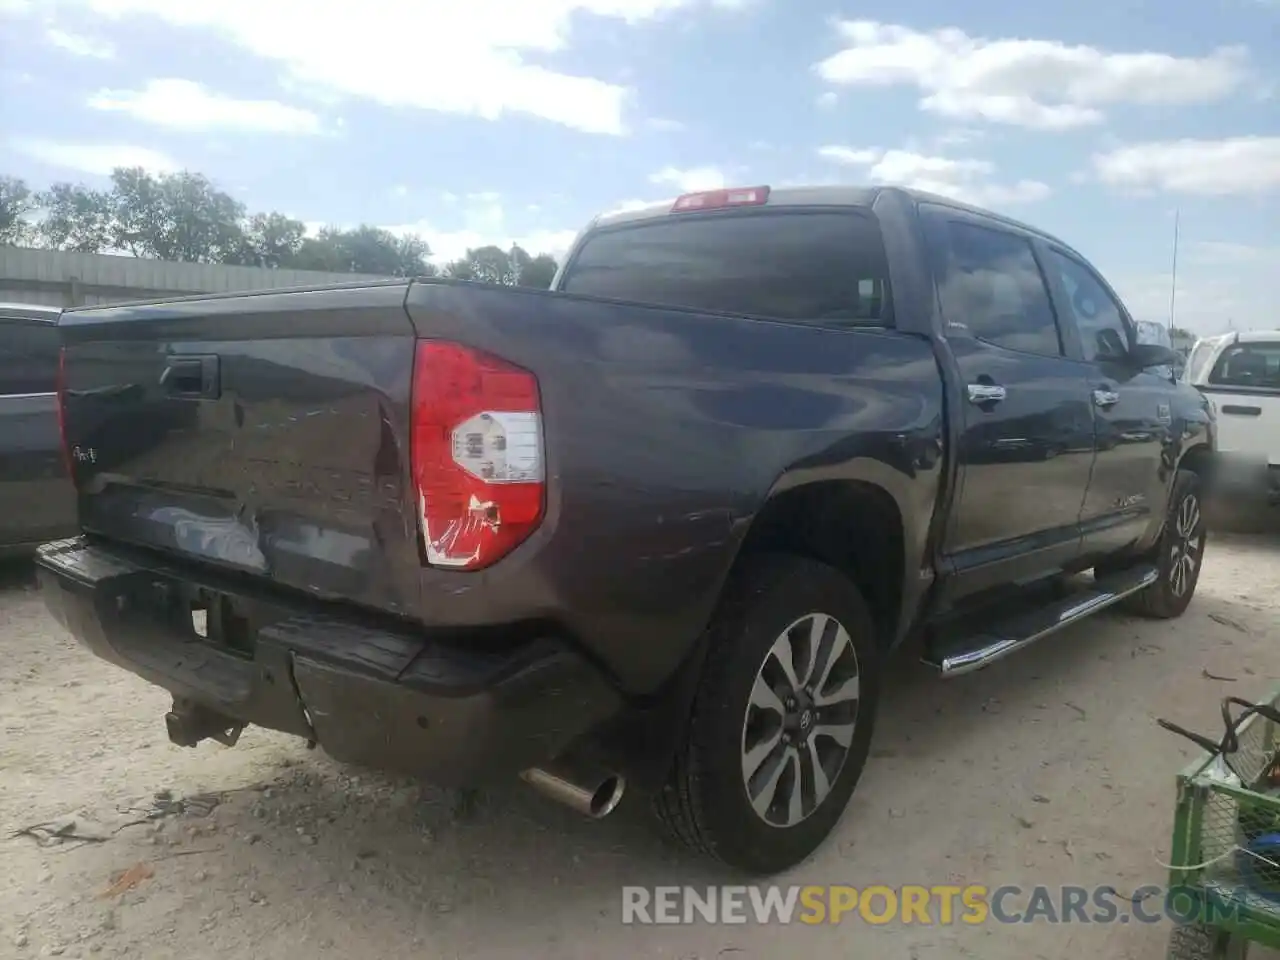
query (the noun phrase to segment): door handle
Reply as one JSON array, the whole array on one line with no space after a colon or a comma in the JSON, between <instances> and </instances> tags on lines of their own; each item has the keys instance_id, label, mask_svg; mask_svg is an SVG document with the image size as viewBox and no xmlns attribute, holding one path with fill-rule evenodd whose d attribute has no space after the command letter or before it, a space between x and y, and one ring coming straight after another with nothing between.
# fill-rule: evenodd
<instances>
[{"instance_id":1,"label":"door handle","mask_svg":"<svg viewBox=\"0 0 1280 960\"><path fill-rule=\"evenodd\" d=\"M158 382L171 397L191 399L217 399L220 395L220 366L218 355L174 355L166 358L165 367Z\"/></svg>"},{"instance_id":2,"label":"door handle","mask_svg":"<svg viewBox=\"0 0 1280 960\"><path fill-rule=\"evenodd\" d=\"M1261 407L1226 404L1220 408L1222 414L1244 416L1261 416Z\"/></svg>"},{"instance_id":3,"label":"door handle","mask_svg":"<svg viewBox=\"0 0 1280 960\"><path fill-rule=\"evenodd\" d=\"M1096 406L1104 408L1108 408L1118 403L1120 399L1119 393L1105 388L1093 390L1093 398Z\"/></svg>"},{"instance_id":4,"label":"door handle","mask_svg":"<svg viewBox=\"0 0 1280 960\"><path fill-rule=\"evenodd\" d=\"M999 385L979 383L972 383L967 385L968 402L978 405L990 403L998 403L1006 398L1006 388Z\"/></svg>"}]
</instances>

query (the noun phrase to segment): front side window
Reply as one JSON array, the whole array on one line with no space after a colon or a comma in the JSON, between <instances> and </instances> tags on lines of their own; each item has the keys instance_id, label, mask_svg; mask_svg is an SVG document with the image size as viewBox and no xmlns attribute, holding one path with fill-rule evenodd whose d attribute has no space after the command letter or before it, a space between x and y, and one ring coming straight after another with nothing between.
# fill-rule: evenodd
<instances>
[{"instance_id":1,"label":"front side window","mask_svg":"<svg viewBox=\"0 0 1280 960\"><path fill-rule=\"evenodd\" d=\"M787 211L783 209L725 215L680 215L602 230L588 237L567 268L561 287L564 292L713 312L742 314L782 320L889 325L890 311L887 261L878 223L871 214L855 211Z\"/></svg>"},{"instance_id":2,"label":"front side window","mask_svg":"<svg viewBox=\"0 0 1280 960\"><path fill-rule=\"evenodd\" d=\"M1225 348L1209 375L1208 384L1213 385L1265 389L1280 389L1280 342L1267 341L1236 343Z\"/></svg>"},{"instance_id":3,"label":"front side window","mask_svg":"<svg viewBox=\"0 0 1280 960\"><path fill-rule=\"evenodd\" d=\"M1011 232L938 217L928 221L930 243L941 304L948 327L966 329L975 338L1008 349L1049 356L1061 356L1062 348L1050 298L1031 246L1025 238Z\"/></svg>"},{"instance_id":4,"label":"front side window","mask_svg":"<svg viewBox=\"0 0 1280 960\"><path fill-rule=\"evenodd\" d=\"M1051 249L1048 254L1046 269L1056 272L1060 278L1067 297L1069 314L1080 330L1085 360L1121 360L1127 355L1129 347L1129 333L1122 310L1091 270L1075 259Z\"/></svg>"}]
</instances>

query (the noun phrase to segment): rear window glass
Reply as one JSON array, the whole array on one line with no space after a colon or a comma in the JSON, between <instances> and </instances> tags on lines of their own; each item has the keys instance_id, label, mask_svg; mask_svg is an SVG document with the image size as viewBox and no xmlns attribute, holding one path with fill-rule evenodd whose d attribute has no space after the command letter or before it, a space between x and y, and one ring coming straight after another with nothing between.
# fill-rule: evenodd
<instances>
[{"instance_id":1,"label":"rear window glass","mask_svg":"<svg viewBox=\"0 0 1280 960\"><path fill-rule=\"evenodd\" d=\"M1280 389L1280 342L1260 342L1232 344L1223 351L1208 378L1209 384L1214 385Z\"/></svg>"},{"instance_id":2,"label":"rear window glass","mask_svg":"<svg viewBox=\"0 0 1280 960\"><path fill-rule=\"evenodd\" d=\"M736 313L793 321L839 321L882 325L891 321L886 258L878 224L871 216L847 210L836 212L788 212L679 217L603 231L589 237L568 268L562 287L566 292L716 312Z\"/></svg>"}]
</instances>

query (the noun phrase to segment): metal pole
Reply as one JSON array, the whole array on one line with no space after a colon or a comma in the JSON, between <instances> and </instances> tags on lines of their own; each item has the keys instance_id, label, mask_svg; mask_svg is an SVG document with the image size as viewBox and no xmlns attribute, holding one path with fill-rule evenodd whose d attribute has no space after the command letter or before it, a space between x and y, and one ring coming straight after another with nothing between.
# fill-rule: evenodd
<instances>
[{"instance_id":1,"label":"metal pole","mask_svg":"<svg viewBox=\"0 0 1280 960\"><path fill-rule=\"evenodd\" d=\"M1170 303L1170 313L1169 326L1172 333L1175 322L1176 287L1178 257L1180 210L1175 210L1175 218L1173 240Z\"/></svg>"}]
</instances>

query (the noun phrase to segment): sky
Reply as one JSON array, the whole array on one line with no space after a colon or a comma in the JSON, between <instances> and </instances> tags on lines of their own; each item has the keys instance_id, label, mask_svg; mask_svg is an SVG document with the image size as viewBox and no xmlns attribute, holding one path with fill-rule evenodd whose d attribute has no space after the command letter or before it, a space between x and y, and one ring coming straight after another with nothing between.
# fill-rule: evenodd
<instances>
[{"instance_id":1,"label":"sky","mask_svg":"<svg viewBox=\"0 0 1280 960\"><path fill-rule=\"evenodd\" d=\"M1164 322L1173 321L1202 334L1280 326L1280 0L1077 0L1068 4L920 0L376 0L339 4L294 0L0 0L0 174L22 177L37 189L63 179L102 185L114 165L203 172L253 210L279 210L313 225L370 223L423 235L441 260L489 242L562 255L578 229L597 213L720 186L902 183L954 196L1030 222L1075 246L1107 276L1136 317ZM1170 282L1177 223L1177 284Z\"/></svg>"}]
</instances>

